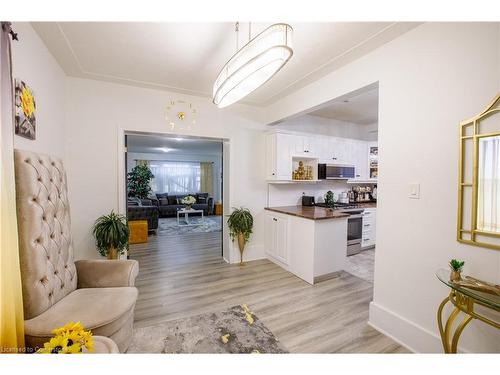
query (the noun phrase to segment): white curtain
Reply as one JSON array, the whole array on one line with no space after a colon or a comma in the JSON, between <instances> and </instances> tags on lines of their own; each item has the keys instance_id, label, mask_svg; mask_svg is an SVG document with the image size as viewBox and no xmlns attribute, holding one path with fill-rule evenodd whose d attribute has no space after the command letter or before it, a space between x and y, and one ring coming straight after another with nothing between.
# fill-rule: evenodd
<instances>
[{"instance_id":1,"label":"white curtain","mask_svg":"<svg viewBox=\"0 0 500 375\"><path fill-rule=\"evenodd\" d=\"M154 178L151 185L154 193L168 193L172 194L181 193L195 193L200 192L200 162L164 161L159 162L151 161L150 166L152 172L155 177Z\"/></svg>"},{"instance_id":2,"label":"white curtain","mask_svg":"<svg viewBox=\"0 0 500 375\"><path fill-rule=\"evenodd\" d=\"M478 176L478 212L477 223L478 229L493 232L500 232L500 141L500 137L480 138L479 145Z\"/></svg>"}]
</instances>

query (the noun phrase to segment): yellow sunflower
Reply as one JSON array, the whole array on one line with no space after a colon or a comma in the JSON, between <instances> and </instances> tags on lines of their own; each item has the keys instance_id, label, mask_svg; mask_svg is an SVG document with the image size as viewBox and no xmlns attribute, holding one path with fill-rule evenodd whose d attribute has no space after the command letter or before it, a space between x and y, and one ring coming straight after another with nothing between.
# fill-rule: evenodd
<instances>
[{"instance_id":1,"label":"yellow sunflower","mask_svg":"<svg viewBox=\"0 0 500 375\"><path fill-rule=\"evenodd\" d=\"M52 332L55 336L47 343L45 343L43 348L38 351L40 353L67 354L77 354L82 353L84 348L89 352L93 352L93 345L92 334L90 330L86 331L84 329L80 322L70 322L62 327L53 330Z\"/></svg>"},{"instance_id":2,"label":"yellow sunflower","mask_svg":"<svg viewBox=\"0 0 500 375\"><path fill-rule=\"evenodd\" d=\"M52 333L55 335L60 335L68 332L72 332L74 331L79 332L84 330L84 329L80 322L70 322L61 327L53 330Z\"/></svg>"},{"instance_id":3,"label":"yellow sunflower","mask_svg":"<svg viewBox=\"0 0 500 375\"><path fill-rule=\"evenodd\" d=\"M31 117L35 109L35 105L34 98L30 90L25 86L24 86L21 91L20 97L21 103L21 107L25 116L29 119Z\"/></svg>"},{"instance_id":4,"label":"yellow sunflower","mask_svg":"<svg viewBox=\"0 0 500 375\"><path fill-rule=\"evenodd\" d=\"M61 352L67 348L67 341L68 341L67 337L60 335L61 336L56 336L52 338L51 338L49 342L44 344L44 348L43 348L38 351L39 353L48 354L57 354Z\"/></svg>"}]
</instances>

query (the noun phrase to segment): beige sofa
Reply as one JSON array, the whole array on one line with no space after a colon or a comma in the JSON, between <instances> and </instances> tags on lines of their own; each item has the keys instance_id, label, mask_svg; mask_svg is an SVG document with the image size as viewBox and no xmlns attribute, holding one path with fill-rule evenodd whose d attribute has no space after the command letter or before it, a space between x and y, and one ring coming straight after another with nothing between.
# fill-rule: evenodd
<instances>
[{"instance_id":1,"label":"beige sofa","mask_svg":"<svg viewBox=\"0 0 500 375\"><path fill-rule=\"evenodd\" d=\"M21 271L23 294L26 344L27 348L38 348L50 339L52 330L71 321L80 321L85 328L92 330L94 335L106 336L114 340L122 353L126 350L132 338L134 309L138 293L134 285L138 270L138 262L131 260L86 260L74 261L66 177L62 161L50 156L15 149L16 193Z\"/></svg>"}]
</instances>

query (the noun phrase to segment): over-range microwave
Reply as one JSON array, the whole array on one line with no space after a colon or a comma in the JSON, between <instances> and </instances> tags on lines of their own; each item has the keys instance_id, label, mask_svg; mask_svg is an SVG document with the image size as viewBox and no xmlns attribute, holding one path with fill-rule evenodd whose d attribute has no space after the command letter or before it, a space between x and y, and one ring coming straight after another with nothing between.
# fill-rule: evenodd
<instances>
[{"instance_id":1,"label":"over-range microwave","mask_svg":"<svg viewBox=\"0 0 500 375\"><path fill-rule=\"evenodd\" d=\"M318 166L318 179L348 179L355 178L355 167L350 165L323 164L319 163Z\"/></svg>"}]
</instances>

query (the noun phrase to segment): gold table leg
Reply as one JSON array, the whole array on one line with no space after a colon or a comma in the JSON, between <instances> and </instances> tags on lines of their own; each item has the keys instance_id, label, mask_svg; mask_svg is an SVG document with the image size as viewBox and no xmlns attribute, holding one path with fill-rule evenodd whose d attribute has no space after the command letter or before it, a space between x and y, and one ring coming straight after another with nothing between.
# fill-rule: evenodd
<instances>
[{"instance_id":1,"label":"gold table leg","mask_svg":"<svg viewBox=\"0 0 500 375\"><path fill-rule=\"evenodd\" d=\"M459 307L455 306L453 310L449 316L443 329L443 322L442 313L445 305L450 301L450 297L448 297L443 300L439 306L437 314L438 326L443 346L444 352L447 353L457 353L457 349L459 338L467 324L474 318L470 315L466 314L460 323L456 328L451 338L452 326L454 322L461 310Z\"/></svg>"}]
</instances>

